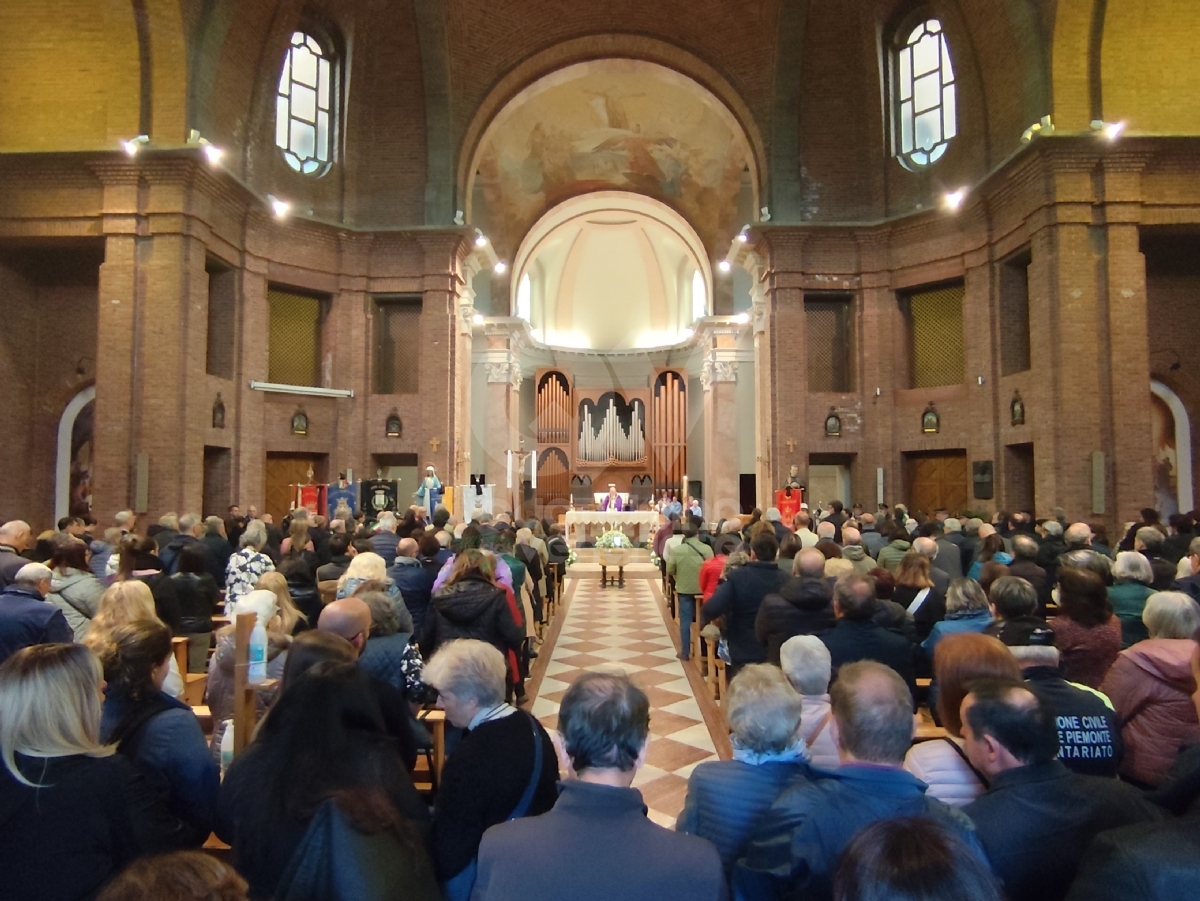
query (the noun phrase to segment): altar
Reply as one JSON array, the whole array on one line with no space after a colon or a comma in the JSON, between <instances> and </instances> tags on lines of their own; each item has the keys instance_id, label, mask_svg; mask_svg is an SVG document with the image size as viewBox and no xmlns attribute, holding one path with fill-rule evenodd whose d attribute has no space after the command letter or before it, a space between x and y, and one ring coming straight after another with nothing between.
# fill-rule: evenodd
<instances>
[{"instance_id":1,"label":"altar","mask_svg":"<svg viewBox=\"0 0 1200 901\"><path fill-rule=\"evenodd\" d=\"M570 511L565 514L568 546L574 547L581 541L592 542L603 532L616 529L623 532L635 543L649 544L662 519L661 515L654 511L629 511L623 512L594 510L596 511Z\"/></svg>"}]
</instances>

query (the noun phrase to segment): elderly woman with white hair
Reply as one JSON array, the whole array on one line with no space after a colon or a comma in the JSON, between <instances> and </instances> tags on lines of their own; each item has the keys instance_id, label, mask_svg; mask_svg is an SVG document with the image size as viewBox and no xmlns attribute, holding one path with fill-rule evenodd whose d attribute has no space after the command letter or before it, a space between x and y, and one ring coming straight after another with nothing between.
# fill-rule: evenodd
<instances>
[{"instance_id":1,"label":"elderly woman with white hair","mask_svg":"<svg viewBox=\"0 0 1200 901\"><path fill-rule=\"evenodd\" d=\"M551 809L557 799L558 761L554 745L543 726L533 717L505 702L507 667L504 657L492 644L474 639L458 639L443 644L425 665L423 681L438 692L438 703L452 727L467 730L445 763L435 803L433 823L433 860L447 901L468 900L475 880L476 860L483 834L489 827L516 818L539 815Z\"/></svg>"},{"instance_id":2,"label":"elderly woman with white hair","mask_svg":"<svg viewBox=\"0 0 1200 901\"><path fill-rule=\"evenodd\" d=\"M1154 580L1153 568L1145 556L1137 551L1123 551L1118 553L1111 569L1113 584L1106 589L1114 613L1120 620L1122 637L1121 646L1124 650L1149 636L1142 618L1147 599L1154 593L1151 585Z\"/></svg>"},{"instance_id":3,"label":"elderly woman with white hair","mask_svg":"<svg viewBox=\"0 0 1200 901\"><path fill-rule=\"evenodd\" d=\"M377 582L382 583L384 591L395 600L401 597L399 589L395 582L387 573L388 564L381 555L371 552L361 552L352 557L345 572L338 581L336 598L340 599L353 596L358 588L366 582Z\"/></svg>"},{"instance_id":4,"label":"elderly woman with white hair","mask_svg":"<svg viewBox=\"0 0 1200 901\"><path fill-rule=\"evenodd\" d=\"M840 765L836 741L830 726L831 716L831 704L828 690L831 679L831 655L825 644L816 635L799 635L786 640L780 648L780 664L783 672L802 699L801 733L809 752L809 761L812 766L821 769L834 769Z\"/></svg>"},{"instance_id":5,"label":"elderly woman with white hair","mask_svg":"<svg viewBox=\"0 0 1200 901\"><path fill-rule=\"evenodd\" d=\"M1200 723L1191 695L1197 690L1191 662L1196 643L1190 639L1200 628L1200 605L1183 591L1154 592L1146 601L1142 619L1150 636L1121 652L1099 689L1110 698L1121 720L1125 752L1120 771L1123 778L1136 784L1153 787L1164 780L1181 747L1200 742Z\"/></svg>"},{"instance_id":6,"label":"elderly woman with white hair","mask_svg":"<svg viewBox=\"0 0 1200 901\"><path fill-rule=\"evenodd\" d=\"M259 579L266 573L274 570L274 564L269 556L261 552L268 542L267 526L260 520L255 519L249 523L239 539L239 549L230 556L226 569L226 593L225 602L227 615L231 612L236 601L246 594L253 590Z\"/></svg>"},{"instance_id":7,"label":"elderly woman with white hair","mask_svg":"<svg viewBox=\"0 0 1200 901\"><path fill-rule=\"evenodd\" d=\"M735 862L744 852L754 828L788 782L807 773L807 749L801 734L802 699L779 669L766 663L744 666L731 682L724 708L732 734L733 760L700 763L690 774L684 808L677 821L675 830L709 839L717 849L728 877Z\"/></svg>"},{"instance_id":8,"label":"elderly woman with white hair","mask_svg":"<svg viewBox=\"0 0 1200 901\"><path fill-rule=\"evenodd\" d=\"M213 758L219 761L221 740L228 720L233 716L236 617L245 613L254 613L267 632L267 679L281 680L291 639L283 627L278 599L274 591L256 588L235 601L231 614L235 622L216 633L216 650L209 662L206 695L214 725L210 748ZM255 692L257 718L261 719L274 701L277 689L269 689Z\"/></svg>"}]
</instances>

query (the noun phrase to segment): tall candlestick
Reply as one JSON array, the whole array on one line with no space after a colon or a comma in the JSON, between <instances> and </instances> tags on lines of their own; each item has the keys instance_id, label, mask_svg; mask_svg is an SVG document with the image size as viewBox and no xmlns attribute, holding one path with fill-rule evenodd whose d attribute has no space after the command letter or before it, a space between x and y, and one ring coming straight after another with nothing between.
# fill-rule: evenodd
<instances>
[{"instance_id":1,"label":"tall candlestick","mask_svg":"<svg viewBox=\"0 0 1200 901\"><path fill-rule=\"evenodd\" d=\"M506 488L511 489L512 487L512 451L508 450L506 453Z\"/></svg>"}]
</instances>

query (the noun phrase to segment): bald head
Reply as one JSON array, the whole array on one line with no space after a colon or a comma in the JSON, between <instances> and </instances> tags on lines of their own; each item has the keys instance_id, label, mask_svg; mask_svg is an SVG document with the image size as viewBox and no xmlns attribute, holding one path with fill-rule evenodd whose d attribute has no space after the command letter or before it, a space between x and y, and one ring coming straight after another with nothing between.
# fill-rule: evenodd
<instances>
[{"instance_id":1,"label":"bald head","mask_svg":"<svg viewBox=\"0 0 1200 901\"><path fill-rule=\"evenodd\" d=\"M409 537L400 540L398 544L396 553L397 557L407 557L411 558L416 556L418 552L418 545L417 541Z\"/></svg>"},{"instance_id":2,"label":"bald head","mask_svg":"<svg viewBox=\"0 0 1200 901\"><path fill-rule=\"evenodd\" d=\"M19 553L30 546L32 536L29 524L20 520L13 520L0 525L0 543L11 547Z\"/></svg>"},{"instance_id":3,"label":"bald head","mask_svg":"<svg viewBox=\"0 0 1200 901\"><path fill-rule=\"evenodd\" d=\"M844 547L861 545L861 534L857 528L843 526L842 531L842 544Z\"/></svg>"},{"instance_id":4,"label":"bald head","mask_svg":"<svg viewBox=\"0 0 1200 901\"><path fill-rule=\"evenodd\" d=\"M981 522L977 531L978 537L982 539L994 534L996 534L996 529L990 524Z\"/></svg>"},{"instance_id":5,"label":"bald head","mask_svg":"<svg viewBox=\"0 0 1200 901\"><path fill-rule=\"evenodd\" d=\"M318 629L336 634L350 641L361 655L372 624L370 608L364 601L356 597L350 597L333 601L322 610L319 618Z\"/></svg>"},{"instance_id":6,"label":"bald head","mask_svg":"<svg viewBox=\"0 0 1200 901\"><path fill-rule=\"evenodd\" d=\"M795 557L793 567L794 574L806 578L824 578L825 557L822 552L814 548L809 548L800 551Z\"/></svg>"},{"instance_id":7,"label":"bald head","mask_svg":"<svg viewBox=\"0 0 1200 901\"><path fill-rule=\"evenodd\" d=\"M925 557L931 560L937 557L938 551L936 540L928 537L919 537L913 543L913 550Z\"/></svg>"},{"instance_id":8,"label":"bald head","mask_svg":"<svg viewBox=\"0 0 1200 901\"><path fill-rule=\"evenodd\" d=\"M1090 546L1092 535L1092 531L1090 527L1087 523L1079 522L1070 525L1064 532L1064 541L1069 548L1081 548Z\"/></svg>"}]
</instances>

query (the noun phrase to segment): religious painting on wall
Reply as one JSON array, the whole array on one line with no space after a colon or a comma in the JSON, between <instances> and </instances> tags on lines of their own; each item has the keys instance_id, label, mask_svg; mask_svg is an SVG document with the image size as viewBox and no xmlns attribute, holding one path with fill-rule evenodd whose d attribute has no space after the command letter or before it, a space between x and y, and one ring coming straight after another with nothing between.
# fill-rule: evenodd
<instances>
[{"instance_id":1,"label":"religious painting on wall","mask_svg":"<svg viewBox=\"0 0 1200 901\"><path fill-rule=\"evenodd\" d=\"M72 428L69 503L69 513L73 516L83 516L91 513L94 424L95 401L91 400L78 412Z\"/></svg>"},{"instance_id":2,"label":"religious painting on wall","mask_svg":"<svg viewBox=\"0 0 1200 901\"><path fill-rule=\"evenodd\" d=\"M1176 442L1176 425L1174 415L1165 401L1156 394L1151 394L1151 425L1153 440L1153 462L1155 506L1164 520L1171 515L1178 512L1178 464Z\"/></svg>"}]
</instances>

